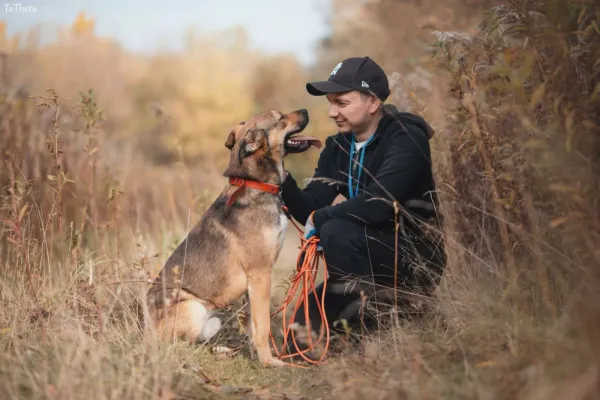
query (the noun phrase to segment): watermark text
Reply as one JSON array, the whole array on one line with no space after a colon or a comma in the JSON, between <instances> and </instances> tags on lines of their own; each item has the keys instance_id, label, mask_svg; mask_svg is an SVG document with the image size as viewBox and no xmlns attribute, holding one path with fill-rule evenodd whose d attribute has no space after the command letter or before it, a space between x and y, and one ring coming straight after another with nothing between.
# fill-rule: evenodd
<instances>
[{"instance_id":1,"label":"watermark text","mask_svg":"<svg viewBox=\"0 0 600 400\"><path fill-rule=\"evenodd\" d=\"M6 14L7 13L33 13L37 12L37 10L36 6L20 3L5 3L4 5Z\"/></svg>"}]
</instances>

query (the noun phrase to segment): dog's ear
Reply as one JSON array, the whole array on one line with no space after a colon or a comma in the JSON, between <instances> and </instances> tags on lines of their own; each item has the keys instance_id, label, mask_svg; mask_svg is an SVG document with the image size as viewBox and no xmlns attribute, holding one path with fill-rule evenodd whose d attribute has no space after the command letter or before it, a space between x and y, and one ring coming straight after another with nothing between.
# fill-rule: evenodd
<instances>
[{"instance_id":1,"label":"dog's ear","mask_svg":"<svg viewBox=\"0 0 600 400\"><path fill-rule=\"evenodd\" d=\"M236 130L240 128L239 127L245 123L245 121L241 121L236 127L231 130L225 143L225 147L229 149L230 150L234 147L236 140L235 136Z\"/></svg>"},{"instance_id":2,"label":"dog's ear","mask_svg":"<svg viewBox=\"0 0 600 400\"><path fill-rule=\"evenodd\" d=\"M235 143L235 133L233 129L229 134L227 139L224 146L230 150L234 147Z\"/></svg>"},{"instance_id":3,"label":"dog's ear","mask_svg":"<svg viewBox=\"0 0 600 400\"><path fill-rule=\"evenodd\" d=\"M266 140L266 131L263 129L254 129L248 131L245 136L243 140L242 146L240 146L240 164L242 160L255 152L263 145Z\"/></svg>"}]
</instances>

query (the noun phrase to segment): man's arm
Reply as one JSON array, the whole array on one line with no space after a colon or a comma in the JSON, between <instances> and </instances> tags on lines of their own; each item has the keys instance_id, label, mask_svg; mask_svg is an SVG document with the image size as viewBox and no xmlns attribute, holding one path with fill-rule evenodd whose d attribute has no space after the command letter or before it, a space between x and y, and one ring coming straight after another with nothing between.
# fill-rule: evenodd
<instances>
[{"instance_id":1,"label":"man's arm","mask_svg":"<svg viewBox=\"0 0 600 400\"><path fill-rule=\"evenodd\" d=\"M325 206L313 214L313 221L318 235L323 224L328 220L333 218L346 219L352 219L369 224L379 223L394 218L394 209L390 199L388 193L396 200L401 201L414 180L429 163L428 140L423 132L413 131L398 134L391 143L387 151L382 164L372 183L357 197L349 199L337 205ZM412 126L407 129L417 129Z\"/></svg>"},{"instance_id":2,"label":"man's arm","mask_svg":"<svg viewBox=\"0 0 600 400\"><path fill-rule=\"evenodd\" d=\"M300 223L305 224L308 217L314 210L321 208L332 203L337 194L336 186L330 183L319 180L313 180L308 184L304 190L301 190L292 176L288 173L282 185L282 197L292 216ZM320 155L316 169L313 178L333 180L330 171L331 154L334 145L332 137L328 137L323 150Z\"/></svg>"}]
</instances>

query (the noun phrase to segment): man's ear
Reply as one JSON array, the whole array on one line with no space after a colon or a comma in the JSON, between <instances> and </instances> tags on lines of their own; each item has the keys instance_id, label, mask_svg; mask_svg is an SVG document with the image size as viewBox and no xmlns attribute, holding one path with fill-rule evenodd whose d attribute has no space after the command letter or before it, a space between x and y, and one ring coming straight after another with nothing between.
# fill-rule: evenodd
<instances>
[{"instance_id":1,"label":"man's ear","mask_svg":"<svg viewBox=\"0 0 600 400\"><path fill-rule=\"evenodd\" d=\"M378 110L382 104L381 100L374 96L371 96L368 101L369 101L369 108L371 113L375 113Z\"/></svg>"},{"instance_id":2,"label":"man's ear","mask_svg":"<svg viewBox=\"0 0 600 400\"><path fill-rule=\"evenodd\" d=\"M230 150L234 147L235 143L235 133L233 129L229 134L227 139L224 146Z\"/></svg>"},{"instance_id":3,"label":"man's ear","mask_svg":"<svg viewBox=\"0 0 600 400\"><path fill-rule=\"evenodd\" d=\"M239 158L241 163L243 159L257 151L266 141L266 131L263 129L255 129L247 132L240 147L240 156Z\"/></svg>"}]
</instances>

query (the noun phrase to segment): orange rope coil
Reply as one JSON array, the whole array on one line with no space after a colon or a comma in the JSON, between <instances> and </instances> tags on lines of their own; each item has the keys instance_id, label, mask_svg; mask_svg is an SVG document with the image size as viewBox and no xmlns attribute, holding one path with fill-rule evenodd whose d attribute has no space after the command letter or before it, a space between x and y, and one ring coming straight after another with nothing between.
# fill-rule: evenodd
<instances>
[{"instance_id":1,"label":"orange rope coil","mask_svg":"<svg viewBox=\"0 0 600 400\"><path fill-rule=\"evenodd\" d=\"M329 348L330 334L324 304L328 272L324 256L318 253L319 238L315 236L305 240L301 229L290 217L290 219L298 231L302 245L297 261L296 271L292 279L285 298L280 306L271 314L271 318L283 311L282 321L283 343L281 350L276 347L274 336L270 332L270 337L278 357L284 359L300 356L310 364L322 364ZM306 349L301 350L296 340L292 326L297 312L303 303L308 342ZM321 331L317 340L313 342L308 305L310 291L312 291L321 317ZM319 266L319 257L323 257L325 278L323 291L320 300L316 293L315 287ZM312 359L306 355L311 352L320 344L325 336L325 343L322 353L317 359ZM298 293L300 289L300 294L294 307L290 320L286 323L288 306L292 303L294 296ZM290 335L296 351L289 354L284 354L288 343L288 339ZM284 211L288 211L284 206Z\"/></svg>"}]
</instances>

